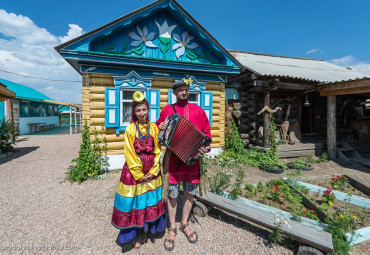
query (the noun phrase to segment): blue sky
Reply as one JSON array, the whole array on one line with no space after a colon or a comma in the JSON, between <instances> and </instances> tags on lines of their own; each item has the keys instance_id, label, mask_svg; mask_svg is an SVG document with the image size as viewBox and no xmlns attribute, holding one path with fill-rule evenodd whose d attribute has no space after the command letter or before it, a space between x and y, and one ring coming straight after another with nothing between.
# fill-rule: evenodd
<instances>
[{"instance_id":1,"label":"blue sky","mask_svg":"<svg viewBox=\"0 0 370 255\"><path fill-rule=\"evenodd\" d=\"M177 0L181 5L226 48L230 49L286 56L323 59L339 65L348 66L355 70L370 76L370 1L364 0L309 1L259 0ZM113 0L103 1L91 0L65 1L17 0L0 0L0 70L10 71L27 75L60 80L81 80L80 76L54 51L53 47L98 27L154 1L151 0ZM56 100L80 103L81 97L81 83L54 82L31 79L0 72L0 77L35 88Z\"/></svg>"}]
</instances>

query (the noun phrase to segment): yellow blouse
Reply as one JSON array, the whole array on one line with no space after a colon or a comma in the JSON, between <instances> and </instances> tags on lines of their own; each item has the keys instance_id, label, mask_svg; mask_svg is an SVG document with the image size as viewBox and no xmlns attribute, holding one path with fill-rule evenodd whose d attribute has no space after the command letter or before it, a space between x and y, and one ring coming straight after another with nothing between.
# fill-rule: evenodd
<instances>
[{"instance_id":1,"label":"yellow blouse","mask_svg":"<svg viewBox=\"0 0 370 255\"><path fill-rule=\"evenodd\" d=\"M138 180L145 175L142 172L143 166L141 161L139 157L136 153L133 145L135 140L135 136L138 137L138 133L136 129L135 123L130 123L127 127L125 132L124 151L125 158L129 169L131 173L135 180ZM159 131L157 127L154 123L150 123L150 134L154 139L154 143L155 147L154 148L155 158L153 167L149 171L152 175L157 176L160 170L159 165L160 154L161 152L158 142L158 137ZM138 124L140 130L143 136L147 134L147 124L141 125L143 124Z\"/></svg>"}]
</instances>

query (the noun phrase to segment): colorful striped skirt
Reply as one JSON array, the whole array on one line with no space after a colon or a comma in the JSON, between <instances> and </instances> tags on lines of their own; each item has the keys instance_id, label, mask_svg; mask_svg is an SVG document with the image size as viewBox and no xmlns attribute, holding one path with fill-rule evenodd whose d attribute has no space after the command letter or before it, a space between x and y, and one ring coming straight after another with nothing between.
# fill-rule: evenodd
<instances>
[{"instance_id":1,"label":"colorful striped skirt","mask_svg":"<svg viewBox=\"0 0 370 255\"><path fill-rule=\"evenodd\" d=\"M150 232L150 233L155 234L164 232L166 227L165 210L165 205L162 199L162 178L160 174L147 183L136 183L129 170L126 163L125 163L115 198L112 220L112 225L120 230L119 241L121 243L126 243L131 241L136 238L137 234ZM144 164L143 173L149 171L145 165L145 161L149 158L140 156Z\"/></svg>"}]
</instances>

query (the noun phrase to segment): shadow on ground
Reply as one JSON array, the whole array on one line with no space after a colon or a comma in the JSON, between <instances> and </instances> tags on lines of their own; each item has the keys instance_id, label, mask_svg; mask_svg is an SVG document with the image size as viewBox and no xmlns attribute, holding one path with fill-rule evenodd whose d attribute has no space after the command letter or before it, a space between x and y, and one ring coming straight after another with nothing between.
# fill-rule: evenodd
<instances>
[{"instance_id":1,"label":"shadow on ground","mask_svg":"<svg viewBox=\"0 0 370 255\"><path fill-rule=\"evenodd\" d=\"M19 147L14 151L12 156L8 156L7 158L1 159L0 160L0 165L4 163L6 163L14 159L16 159L34 151L38 149L40 147L38 146L34 146L32 147Z\"/></svg>"}]
</instances>

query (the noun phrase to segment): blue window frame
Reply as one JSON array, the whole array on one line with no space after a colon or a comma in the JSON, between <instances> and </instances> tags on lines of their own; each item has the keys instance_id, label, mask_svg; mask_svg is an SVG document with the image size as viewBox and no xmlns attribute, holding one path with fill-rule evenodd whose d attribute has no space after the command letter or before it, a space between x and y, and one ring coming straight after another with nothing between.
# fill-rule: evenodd
<instances>
[{"instance_id":1,"label":"blue window frame","mask_svg":"<svg viewBox=\"0 0 370 255\"><path fill-rule=\"evenodd\" d=\"M159 118L160 104L160 89L131 88L125 87L107 87L105 90L105 126L107 127L116 128L116 134L119 134L119 131L125 130L128 125L129 125L132 111L131 108L132 96L135 91L142 91L149 103L150 107L150 122L155 122Z\"/></svg>"}]
</instances>

